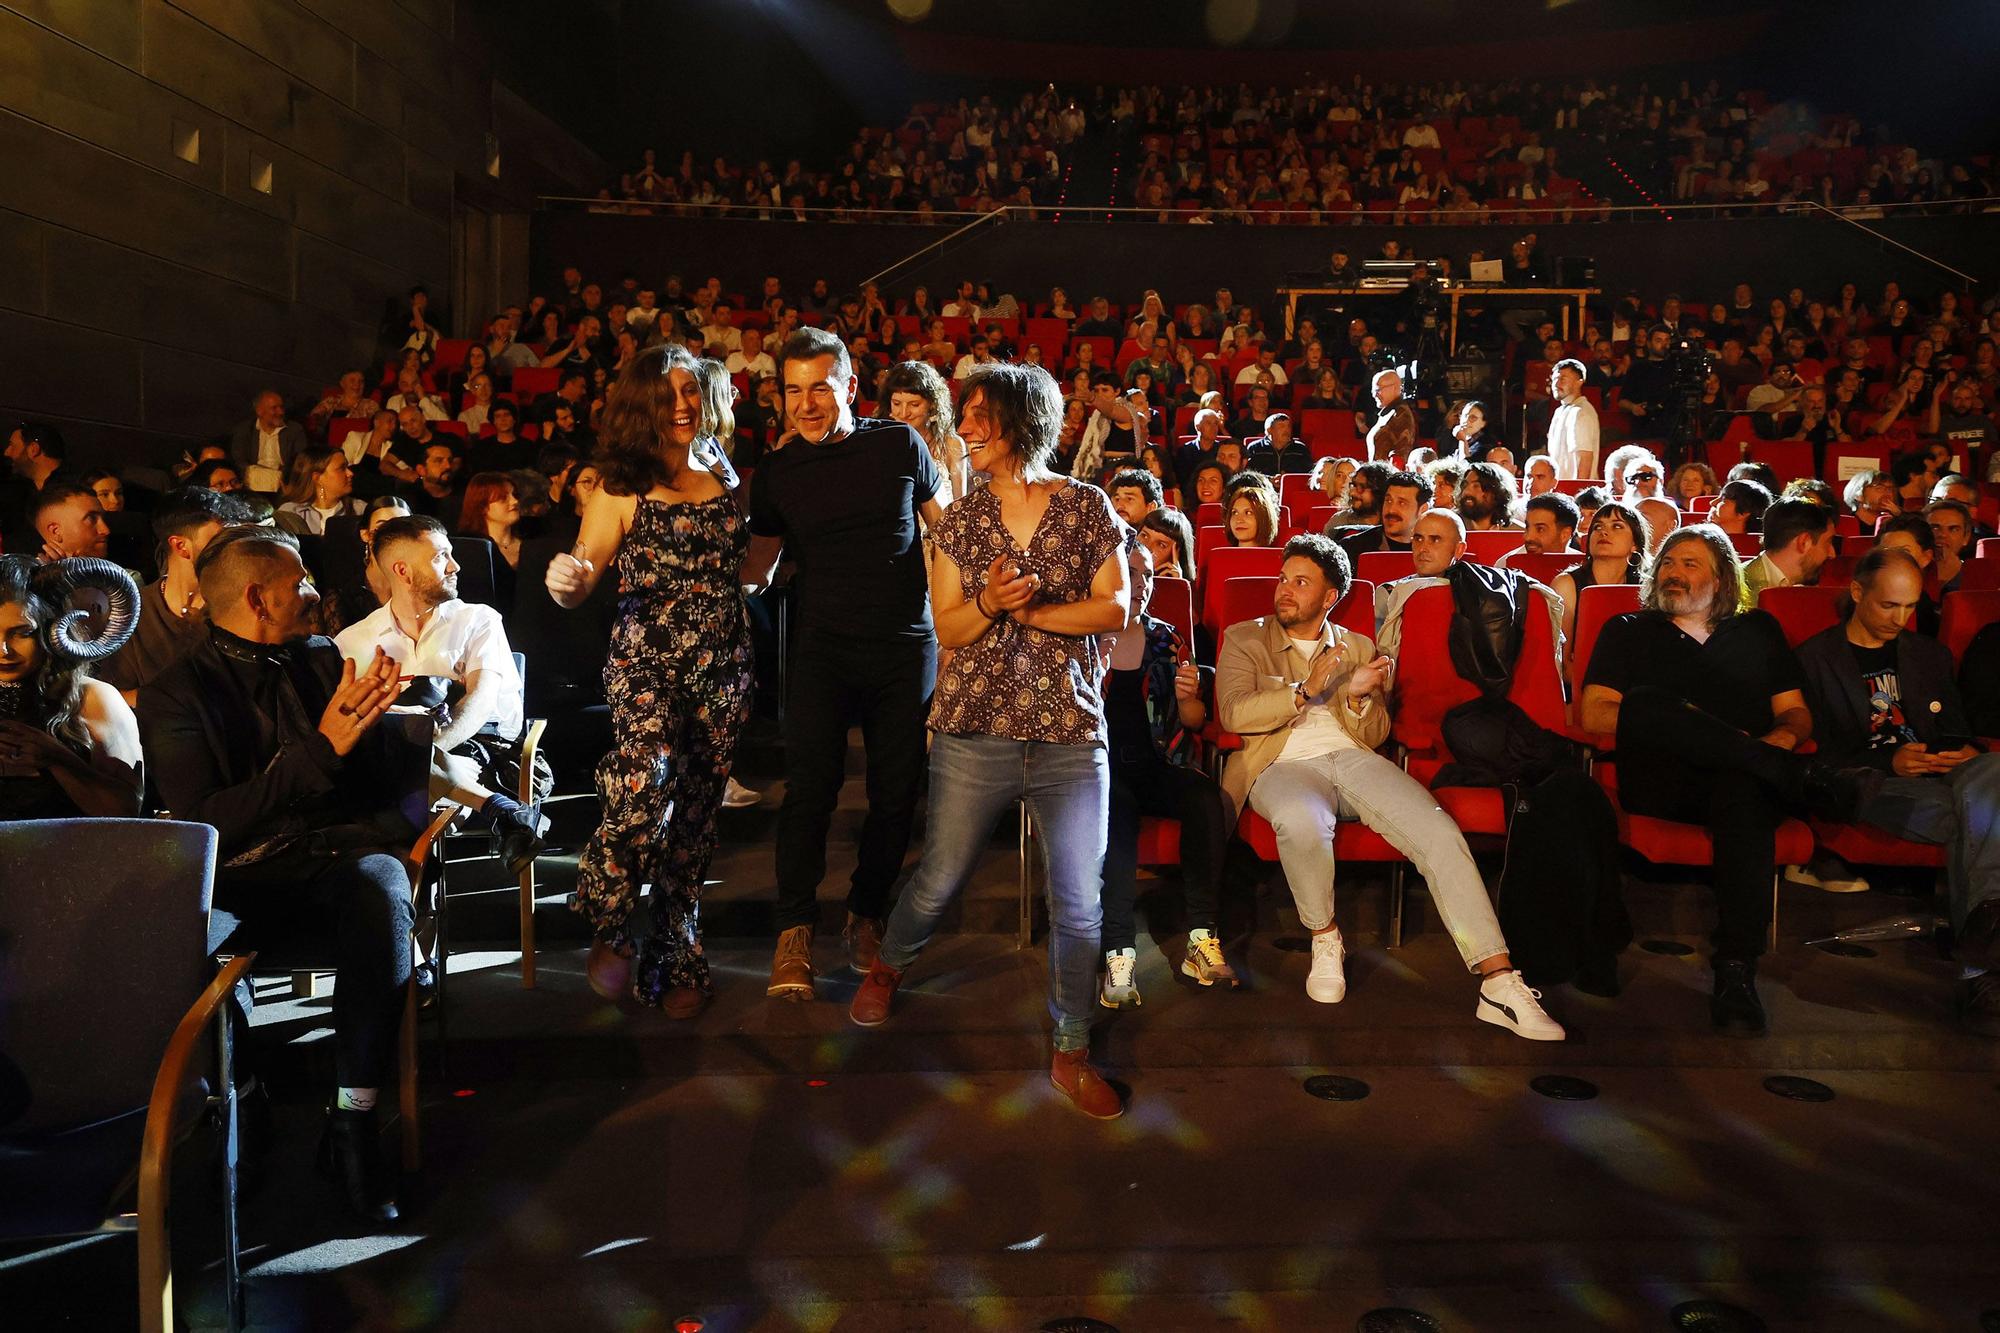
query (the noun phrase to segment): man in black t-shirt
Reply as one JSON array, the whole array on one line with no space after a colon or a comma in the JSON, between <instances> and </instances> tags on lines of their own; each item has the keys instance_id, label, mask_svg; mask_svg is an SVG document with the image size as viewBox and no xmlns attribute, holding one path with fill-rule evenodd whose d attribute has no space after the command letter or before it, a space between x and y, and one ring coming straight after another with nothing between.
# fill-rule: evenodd
<instances>
[{"instance_id":1,"label":"man in black t-shirt","mask_svg":"<svg viewBox=\"0 0 2000 1333\"><path fill-rule=\"evenodd\" d=\"M1969 971L1959 984L1958 1009L1965 1026L1986 1036L2000 1036L2000 974L1988 970L2000 964L2000 755L1980 753L1954 677L1951 654L1938 640L1905 629L1923 595L1923 572L1904 550L1875 548L1858 561L1849 590L1854 606L1847 620L1808 639L1798 652L1820 751L1832 762L1865 766L1887 775L1880 788L1859 810L1859 819L1908 840L1951 848L1946 860L1950 913L1959 960Z\"/></svg>"},{"instance_id":2,"label":"man in black t-shirt","mask_svg":"<svg viewBox=\"0 0 2000 1333\"><path fill-rule=\"evenodd\" d=\"M938 521L941 475L922 439L908 426L888 420L855 420L851 409L857 386L847 349L836 336L808 327L792 335L781 350L780 371L792 434L762 459L751 485L746 581L769 584L782 549L794 562L795 617L785 710L787 786L775 833L779 936L768 994L801 1001L813 997L811 947L831 817L844 776L848 730L858 721L866 739L868 808L848 900L846 936L851 967L865 974L875 961L892 886L907 850L926 758L925 709L936 678L936 648L919 527Z\"/></svg>"},{"instance_id":3,"label":"man in black t-shirt","mask_svg":"<svg viewBox=\"0 0 2000 1333\"><path fill-rule=\"evenodd\" d=\"M1740 574L1731 547L1721 531L1705 524L1679 529L1665 541L1644 584L1645 609L1608 622L1586 667L1579 717L1585 730L1616 735L1619 802L1634 814L1702 825L1710 832L1718 923L1712 939L1714 978L1712 1024L1725 1035L1762 1036L1768 1028L1753 982L1771 922L1776 830L1787 814L1807 812L1839 820L1853 819L1865 787L1856 773L1801 758L1793 752L1813 731L1800 669L1776 620L1762 611L1739 612Z\"/></svg>"}]
</instances>

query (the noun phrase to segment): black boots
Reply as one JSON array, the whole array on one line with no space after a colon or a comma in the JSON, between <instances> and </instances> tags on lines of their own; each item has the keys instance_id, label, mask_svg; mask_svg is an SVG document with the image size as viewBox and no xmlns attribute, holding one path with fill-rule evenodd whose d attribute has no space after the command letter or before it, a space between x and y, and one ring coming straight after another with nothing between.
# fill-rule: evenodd
<instances>
[{"instance_id":1,"label":"black boots","mask_svg":"<svg viewBox=\"0 0 2000 1333\"><path fill-rule=\"evenodd\" d=\"M379 1125L375 1111L346 1110L331 1107L318 1153L319 1172L340 1185L349 1208L360 1218L374 1225L397 1222L400 1214L395 1200L394 1175L381 1153Z\"/></svg>"},{"instance_id":2,"label":"black boots","mask_svg":"<svg viewBox=\"0 0 2000 1333\"><path fill-rule=\"evenodd\" d=\"M1711 1012L1713 1029L1720 1035L1739 1037L1764 1037L1768 1030L1764 1010L1755 988L1756 965L1753 960L1718 960L1713 962L1714 984Z\"/></svg>"}]
</instances>

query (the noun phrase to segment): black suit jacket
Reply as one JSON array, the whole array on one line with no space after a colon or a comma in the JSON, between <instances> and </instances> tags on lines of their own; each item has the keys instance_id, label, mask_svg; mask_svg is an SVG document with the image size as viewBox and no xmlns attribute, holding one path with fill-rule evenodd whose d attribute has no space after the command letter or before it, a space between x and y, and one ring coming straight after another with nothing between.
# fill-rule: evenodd
<instances>
[{"instance_id":1,"label":"black suit jacket","mask_svg":"<svg viewBox=\"0 0 2000 1333\"><path fill-rule=\"evenodd\" d=\"M259 462L259 433L255 419L237 426L231 435L230 448L231 459L239 469L247 468ZM278 434L282 458L281 471L288 473L293 459L308 443L303 427L297 422L287 421Z\"/></svg>"},{"instance_id":2,"label":"black suit jacket","mask_svg":"<svg viewBox=\"0 0 2000 1333\"><path fill-rule=\"evenodd\" d=\"M1800 646L1797 654L1805 679L1805 692L1813 720L1813 737L1821 755L1836 765L1892 770L1893 748L1868 749L1872 708L1841 624L1814 635ZM1907 630L1895 639L1901 711L1917 740L1935 751L1941 738L1972 733L1954 678L1954 665L1949 652L1939 641Z\"/></svg>"},{"instance_id":3,"label":"black suit jacket","mask_svg":"<svg viewBox=\"0 0 2000 1333\"><path fill-rule=\"evenodd\" d=\"M173 818L212 825L219 834L219 856L223 861L277 833L359 825L380 831L384 846L408 845L427 814L428 747L413 732L430 730L429 718L385 717L346 758L339 757L315 728L303 736L282 736L275 748L260 743L259 717L211 637L140 690L137 713L150 776ZM297 661L294 678L313 727L341 679L343 657L330 639L314 636L291 645ZM403 725L413 720L424 723L421 729Z\"/></svg>"}]
</instances>

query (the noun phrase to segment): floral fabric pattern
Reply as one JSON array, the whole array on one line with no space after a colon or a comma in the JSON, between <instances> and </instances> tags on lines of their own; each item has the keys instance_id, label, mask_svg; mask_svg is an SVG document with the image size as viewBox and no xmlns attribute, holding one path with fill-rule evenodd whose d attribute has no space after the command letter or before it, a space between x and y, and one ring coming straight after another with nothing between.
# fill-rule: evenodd
<instances>
[{"instance_id":1,"label":"floral fabric pattern","mask_svg":"<svg viewBox=\"0 0 2000 1333\"><path fill-rule=\"evenodd\" d=\"M1005 616L974 643L953 652L938 681L929 726L944 734L979 734L1056 744L1102 745L1105 741L1100 693L1103 665L1097 635L1067 636L1026 628ZM1068 480L1055 491L1025 551L1018 547L1001 518L1000 502L989 487L976 488L946 510L933 535L938 549L958 565L962 594L971 599L982 585L993 559L1004 554L1041 578L1039 597L1043 602L1070 603L1087 598L1098 569L1121 547L1120 522L1102 489Z\"/></svg>"},{"instance_id":2,"label":"floral fabric pattern","mask_svg":"<svg viewBox=\"0 0 2000 1333\"><path fill-rule=\"evenodd\" d=\"M581 858L572 908L591 920L600 938L621 949L634 946L633 993L640 1002L657 1005L671 988L712 989L699 929L700 895L717 842L715 822L753 684L751 641L737 571L748 542L748 531L729 496L673 504L641 497L615 565L620 579L619 618L612 631L604 677L614 728L614 745L595 770L602 818ZM645 916L637 919L642 892L650 887Z\"/></svg>"}]
</instances>

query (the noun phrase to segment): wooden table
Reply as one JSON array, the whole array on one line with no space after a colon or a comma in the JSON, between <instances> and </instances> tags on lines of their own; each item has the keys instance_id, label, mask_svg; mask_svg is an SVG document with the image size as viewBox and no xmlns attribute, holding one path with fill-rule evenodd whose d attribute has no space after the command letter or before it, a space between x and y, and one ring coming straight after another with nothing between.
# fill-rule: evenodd
<instances>
[{"instance_id":1,"label":"wooden table","mask_svg":"<svg viewBox=\"0 0 2000 1333\"><path fill-rule=\"evenodd\" d=\"M1560 306L1563 338L1566 343L1572 338L1571 310L1573 301L1575 316L1575 331L1579 334L1586 317L1587 298L1601 294L1599 289L1512 286L1501 284L1470 284L1456 283L1445 289L1450 308L1447 341L1447 353L1456 355L1461 300L1467 297L1497 297L1509 299L1516 297L1552 296L1564 298ZM1341 286L1278 288L1278 294L1287 300L1286 326L1288 337L1295 327L1297 304L1302 297L1398 297L1406 295L1407 287L1367 287L1350 284Z\"/></svg>"}]
</instances>

